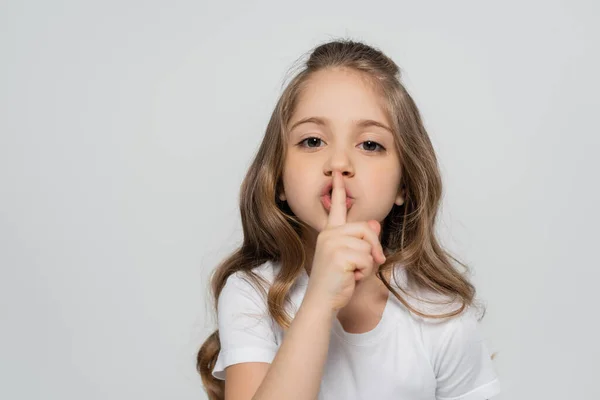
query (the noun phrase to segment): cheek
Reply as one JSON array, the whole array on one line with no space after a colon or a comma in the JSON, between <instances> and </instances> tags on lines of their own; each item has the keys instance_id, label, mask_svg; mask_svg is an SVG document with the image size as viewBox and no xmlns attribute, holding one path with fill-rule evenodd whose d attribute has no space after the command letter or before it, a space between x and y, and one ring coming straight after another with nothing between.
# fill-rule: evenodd
<instances>
[{"instance_id":1,"label":"cheek","mask_svg":"<svg viewBox=\"0 0 600 400\"><path fill-rule=\"evenodd\" d=\"M373 198L386 198L395 197L399 186L400 176L397 169L393 167L386 168L375 169L368 177L369 181L368 183L372 190Z\"/></svg>"},{"instance_id":2,"label":"cheek","mask_svg":"<svg viewBox=\"0 0 600 400\"><path fill-rule=\"evenodd\" d=\"M294 192L298 192L300 187L304 185L303 180L301 174L298 170L294 171L295 170L289 170L292 171L284 176L284 182L287 191Z\"/></svg>"},{"instance_id":3,"label":"cheek","mask_svg":"<svg viewBox=\"0 0 600 400\"><path fill-rule=\"evenodd\" d=\"M283 176L283 182L286 193L297 196L305 194L310 191L314 182L310 178L309 169L298 164L294 164L292 160L285 165Z\"/></svg>"}]
</instances>

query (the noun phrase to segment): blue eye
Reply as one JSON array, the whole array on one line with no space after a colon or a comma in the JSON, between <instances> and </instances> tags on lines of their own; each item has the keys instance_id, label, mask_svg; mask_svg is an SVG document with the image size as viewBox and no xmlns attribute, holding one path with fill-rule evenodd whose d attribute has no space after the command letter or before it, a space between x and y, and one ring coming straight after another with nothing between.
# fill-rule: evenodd
<instances>
[{"instance_id":1,"label":"blue eye","mask_svg":"<svg viewBox=\"0 0 600 400\"><path fill-rule=\"evenodd\" d=\"M374 144L375 148L374 150L367 150L367 152L381 152L387 150L382 145L376 142L368 140L361 143L362 144L369 143L372 147ZM314 145L315 141L322 142L322 139L321 139L317 137L308 137L297 144L301 147L308 148L317 148L319 147L309 146L308 147L303 145L305 142L308 143L307 141L313 140L312 142Z\"/></svg>"}]
</instances>

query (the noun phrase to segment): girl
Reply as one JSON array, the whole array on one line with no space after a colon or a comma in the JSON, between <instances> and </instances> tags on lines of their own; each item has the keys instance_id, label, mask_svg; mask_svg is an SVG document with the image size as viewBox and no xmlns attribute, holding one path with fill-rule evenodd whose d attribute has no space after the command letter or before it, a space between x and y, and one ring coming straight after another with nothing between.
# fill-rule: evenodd
<instances>
[{"instance_id":1,"label":"girl","mask_svg":"<svg viewBox=\"0 0 600 400\"><path fill-rule=\"evenodd\" d=\"M474 287L450 260L468 268L442 249L433 231L443 188L435 154L415 103L400 82L400 68L379 50L358 42L346 40L323 44L314 49L302 71L288 85L275 107L260 148L241 186L240 208L244 234L243 245L217 268L211 279L219 327L201 346L196 364L210 399L331 399L484 400L501 391L489 353L479 329Z\"/></svg>"}]
</instances>

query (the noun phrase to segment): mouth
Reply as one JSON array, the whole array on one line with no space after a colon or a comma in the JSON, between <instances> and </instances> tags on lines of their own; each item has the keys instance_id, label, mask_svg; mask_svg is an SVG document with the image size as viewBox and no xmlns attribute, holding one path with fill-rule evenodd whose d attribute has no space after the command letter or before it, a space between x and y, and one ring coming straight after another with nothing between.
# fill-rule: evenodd
<instances>
[{"instance_id":1,"label":"mouth","mask_svg":"<svg viewBox=\"0 0 600 400\"><path fill-rule=\"evenodd\" d=\"M323 206L328 212L330 211L332 202L332 187L333 181L329 181L322 189L320 199ZM355 200L349 190L347 188L345 189L346 195L346 207L348 211L351 208Z\"/></svg>"},{"instance_id":2,"label":"mouth","mask_svg":"<svg viewBox=\"0 0 600 400\"><path fill-rule=\"evenodd\" d=\"M324 186L321 192L321 196L325 196L328 195L331 199L332 189L332 182L330 181ZM346 193L346 197L349 198L353 199L352 193L347 188L345 189Z\"/></svg>"},{"instance_id":3,"label":"mouth","mask_svg":"<svg viewBox=\"0 0 600 400\"><path fill-rule=\"evenodd\" d=\"M331 192L321 196L321 202L324 208L329 212L331 208L332 201L331 196ZM346 196L346 207L348 211L352 206L354 202L354 199L350 197Z\"/></svg>"}]
</instances>

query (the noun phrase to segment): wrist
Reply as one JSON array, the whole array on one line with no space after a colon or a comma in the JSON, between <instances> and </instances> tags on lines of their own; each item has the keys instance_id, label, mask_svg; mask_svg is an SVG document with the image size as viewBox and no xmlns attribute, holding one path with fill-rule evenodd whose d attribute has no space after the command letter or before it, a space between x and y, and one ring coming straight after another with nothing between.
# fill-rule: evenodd
<instances>
[{"instance_id":1,"label":"wrist","mask_svg":"<svg viewBox=\"0 0 600 400\"><path fill-rule=\"evenodd\" d=\"M313 314L317 314L327 319L331 319L337 315L337 311L332 306L325 302L311 295L307 291L300 307L302 309L310 310L308 311Z\"/></svg>"}]
</instances>

